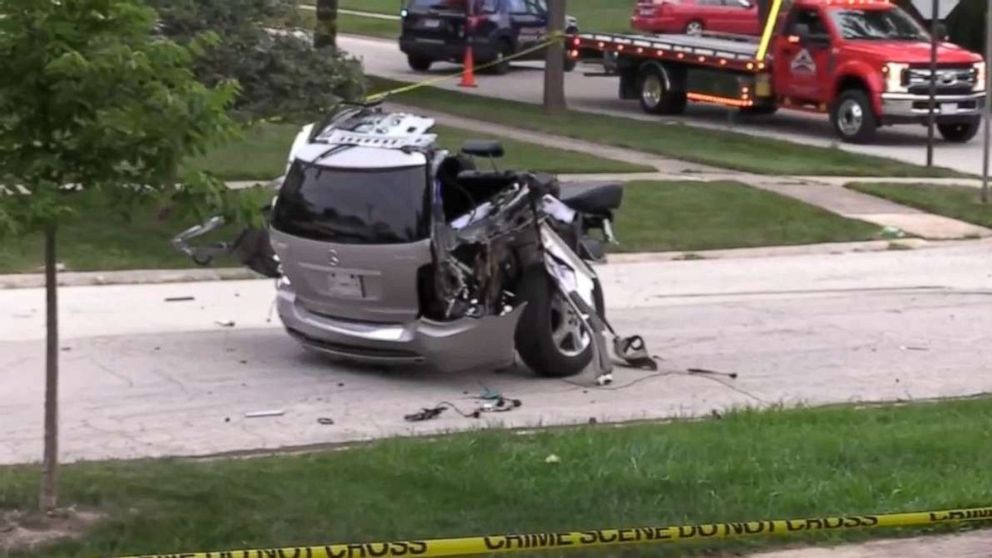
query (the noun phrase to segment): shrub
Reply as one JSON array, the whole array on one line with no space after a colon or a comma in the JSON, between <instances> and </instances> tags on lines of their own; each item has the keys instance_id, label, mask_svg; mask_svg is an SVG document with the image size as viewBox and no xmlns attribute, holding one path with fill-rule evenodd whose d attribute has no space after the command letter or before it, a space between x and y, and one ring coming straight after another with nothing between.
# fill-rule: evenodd
<instances>
[{"instance_id":1,"label":"shrub","mask_svg":"<svg viewBox=\"0 0 992 558\"><path fill-rule=\"evenodd\" d=\"M242 90L235 104L235 110L249 117L291 116L315 113L325 109L341 99L353 100L364 94L364 81L360 62L333 48L313 49L307 33L286 31L300 23L295 0L147 0L160 13L159 31L178 41L188 41L206 31L216 33L220 40L198 63L195 69L198 79L208 85L235 78Z\"/></svg>"}]
</instances>

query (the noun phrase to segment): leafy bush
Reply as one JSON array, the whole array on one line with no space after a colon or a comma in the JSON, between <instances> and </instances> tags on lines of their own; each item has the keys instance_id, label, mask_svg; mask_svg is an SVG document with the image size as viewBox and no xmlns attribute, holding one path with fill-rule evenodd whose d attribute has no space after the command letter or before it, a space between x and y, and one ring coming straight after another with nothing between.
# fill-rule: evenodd
<instances>
[{"instance_id":1,"label":"leafy bush","mask_svg":"<svg viewBox=\"0 0 992 558\"><path fill-rule=\"evenodd\" d=\"M313 49L307 33L286 31L300 23L296 0L147 0L160 14L159 30L165 35L179 41L187 41L204 32L215 32L221 39L199 62L195 69L198 79L209 85L236 78L241 87L241 93L234 108L249 117L292 116L317 112L325 109L341 99L355 100L364 93L364 80L360 63L333 48Z\"/></svg>"}]
</instances>

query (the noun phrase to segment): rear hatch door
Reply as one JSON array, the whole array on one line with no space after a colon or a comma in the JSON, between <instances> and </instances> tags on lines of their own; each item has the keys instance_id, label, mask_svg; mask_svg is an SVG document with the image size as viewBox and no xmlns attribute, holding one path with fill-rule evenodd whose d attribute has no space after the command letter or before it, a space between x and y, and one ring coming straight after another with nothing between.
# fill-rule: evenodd
<instances>
[{"instance_id":1,"label":"rear hatch door","mask_svg":"<svg viewBox=\"0 0 992 558\"><path fill-rule=\"evenodd\" d=\"M333 318L375 322L400 323L416 318L420 312L418 293L418 271L432 262L427 177L421 154L406 155L394 150L354 149L368 152L379 151L381 160L392 157L420 158L420 165L374 168L341 168L296 162L292 166L281 189L272 214L272 244L280 259L284 274L291 282L298 302L308 311Z\"/></svg>"}]
</instances>

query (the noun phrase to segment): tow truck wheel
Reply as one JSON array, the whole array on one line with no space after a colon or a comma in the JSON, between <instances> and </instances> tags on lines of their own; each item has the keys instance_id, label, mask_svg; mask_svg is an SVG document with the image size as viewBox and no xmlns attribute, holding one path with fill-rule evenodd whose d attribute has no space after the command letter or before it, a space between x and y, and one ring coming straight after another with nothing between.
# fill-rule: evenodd
<instances>
[{"instance_id":1,"label":"tow truck wheel","mask_svg":"<svg viewBox=\"0 0 992 558\"><path fill-rule=\"evenodd\" d=\"M965 143L971 140L978 133L981 121L979 117L966 122L937 124L937 128L942 137L947 141L955 143Z\"/></svg>"},{"instance_id":2,"label":"tow truck wheel","mask_svg":"<svg viewBox=\"0 0 992 558\"><path fill-rule=\"evenodd\" d=\"M666 85L669 81L658 66L651 64L643 67L640 72L638 80L638 89L640 93L640 103L643 110L648 113L659 114L678 114L684 112L686 105L686 93L671 90Z\"/></svg>"},{"instance_id":3,"label":"tow truck wheel","mask_svg":"<svg viewBox=\"0 0 992 558\"><path fill-rule=\"evenodd\" d=\"M843 141L854 143L870 143L876 135L878 123L868 96L864 91L857 89L851 89L842 93L832 106L830 117L835 130Z\"/></svg>"}]
</instances>

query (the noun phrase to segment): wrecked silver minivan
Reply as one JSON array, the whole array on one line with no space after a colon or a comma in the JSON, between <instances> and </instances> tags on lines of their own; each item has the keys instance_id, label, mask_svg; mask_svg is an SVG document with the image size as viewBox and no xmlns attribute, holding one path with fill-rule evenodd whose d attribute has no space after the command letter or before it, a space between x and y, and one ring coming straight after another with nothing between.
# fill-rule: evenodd
<instances>
[{"instance_id":1,"label":"wrecked silver minivan","mask_svg":"<svg viewBox=\"0 0 992 558\"><path fill-rule=\"evenodd\" d=\"M347 106L336 109L324 122L304 127L292 145L287 169L271 207L267 208L267 230L246 232L235 244L223 247L193 247L189 241L219 224L218 219L178 235L174 244L202 263L209 262L212 250L225 249L239 254L243 262L261 273L277 278L277 311L288 333L307 347L338 358L388 365L427 365L444 370L510 366L517 355L540 376L566 376L578 373L594 362L603 374L611 369L605 338L607 330L602 287L590 263L604 258L604 243L612 240L611 219L621 203L622 189L617 185L600 185L564 196L555 177L495 169L504 149L495 141L469 141L458 154L439 148L431 119L384 111L378 106ZM639 338L613 338L621 357L644 348ZM492 170L480 170L475 162L485 159Z\"/></svg>"}]
</instances>

